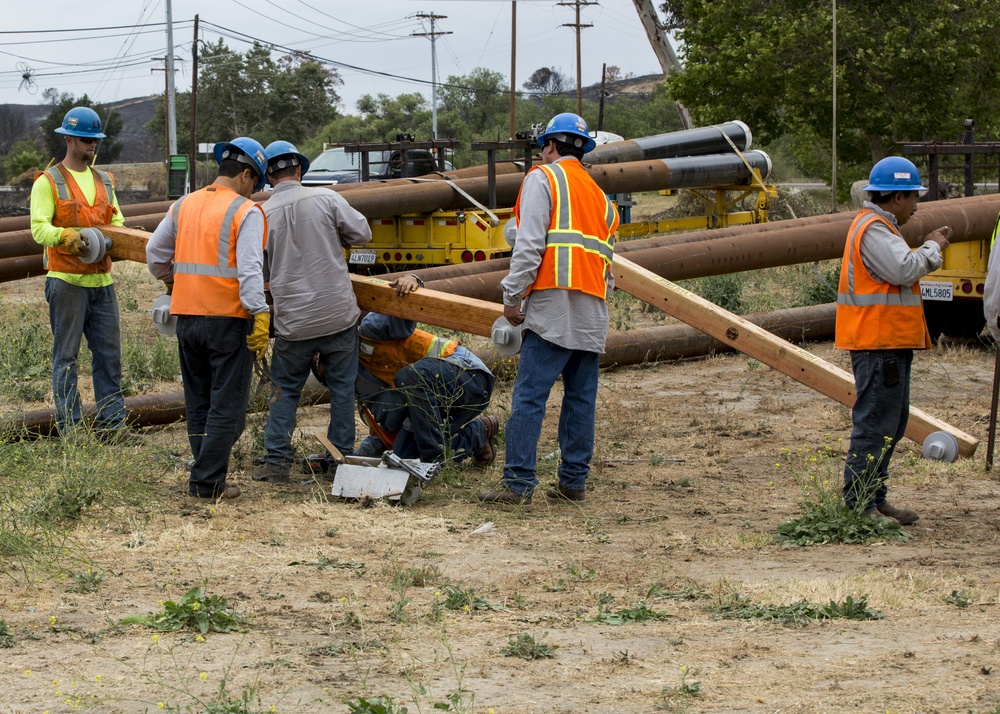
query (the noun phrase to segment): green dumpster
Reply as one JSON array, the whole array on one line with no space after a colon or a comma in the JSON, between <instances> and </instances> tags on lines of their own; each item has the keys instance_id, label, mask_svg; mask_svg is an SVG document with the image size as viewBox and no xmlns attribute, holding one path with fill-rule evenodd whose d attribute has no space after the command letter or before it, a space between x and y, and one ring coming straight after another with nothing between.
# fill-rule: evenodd
<instances>
[{"instance_id":1,"label":"green dumpster","mask_svg":"<svg viewBox=\"0 0 1000 714\"><path fill-rule=\"evenodd\" d=\"M188 192L189 180L189 157L186 155L171 155L169 159L168 172L168 198L173 199L180 198Z\"/></svg>"}]
</instances>

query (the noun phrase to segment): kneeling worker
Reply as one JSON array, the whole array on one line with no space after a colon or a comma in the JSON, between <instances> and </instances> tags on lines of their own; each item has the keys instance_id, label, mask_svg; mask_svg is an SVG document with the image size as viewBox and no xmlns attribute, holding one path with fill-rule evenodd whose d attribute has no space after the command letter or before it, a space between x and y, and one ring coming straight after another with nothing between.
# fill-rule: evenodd
<instances>
[{"instance_id":1,"label":"kneeling worker","mask_svg":"<svg viewBox=\"0 0 1000 714\"><path fill-rule=\"evenodd\" d=\"M477 465L487 465L495 459L496 451L493 441L500 424L496 416L480 416L489 404L495 380L493 374L477 356L454 340L446 340L417 329L416 322L371 312L362 320L359 329L361 343L356 391L373 434L364 441L355 454L371 456L389 447L401 458L417 458L426 462L438 462L450 459L459 462L471 456ZM390 283L401 297L416 290L420 281L414 276L404 276Z\"/></svg>"}]
</instances>

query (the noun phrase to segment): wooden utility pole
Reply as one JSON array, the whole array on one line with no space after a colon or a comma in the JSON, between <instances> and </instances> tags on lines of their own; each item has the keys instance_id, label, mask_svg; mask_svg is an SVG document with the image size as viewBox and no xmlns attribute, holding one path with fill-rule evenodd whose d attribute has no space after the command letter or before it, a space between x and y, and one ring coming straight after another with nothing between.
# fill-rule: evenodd
<instances>
[{"instance_id":1,"label":"wooden utility pole","mask_svg":"<svg viewBox=\"0 0 1000 714\"><path fill-rule=\"evenodd\" d=\"M678 57L669 40L666 30L660 22L652 0L632 0L651 46L661 66L662 71L665 77L672 72L681 72L683 68ZM679 102L674 101L682 124L685 129L692 128L693 124L688 110Z\"/></svg>"},{"instance_id":2,"label":"wooden utility pole","mask_svg":"<svg viewBox=\"0 0 1000 714\"><path fill-rule=\"evenodd\" d=\"M568 2L562 2L556 3L561 6L569 6L575 8L575 23L571 23L563 24L564 27L574 27L576 34L576 75L577 83L576 93L577 99L577 114L582 116L582 102L581 33L582 29L589 28L593 26L592 24L582 24L580 20L580 7L599 4L595 1L589 0L573 0Z\"/></svg>"},{"instance_id":3,"label":"wooden utility pole","mask_svg":"<svg viewBox=\"0 0 1000 714\"><path fill-rule=\"evenodd\" d=\"M510 82L510 100L509 139L514 140L516 133L516 31L517 1L513 0L511 4L512 5L511 20L511 59Z\"/></svg>"},{"instance_id":4,"label":"wooden utility pole","mask_svg":"<svg viewBox=\"0 0 1000 714\"><path fill-rule=\"evenodd\" d=\"M198 71L198 49L199 15L195 15L194 22L194 32L192 46L192 86L190 98L190 147L191 161L189 179L189 186L190 192L196 191L197 155L197 141L196 137L197 117L197 93Z\"/></svg>"}]
</instances>

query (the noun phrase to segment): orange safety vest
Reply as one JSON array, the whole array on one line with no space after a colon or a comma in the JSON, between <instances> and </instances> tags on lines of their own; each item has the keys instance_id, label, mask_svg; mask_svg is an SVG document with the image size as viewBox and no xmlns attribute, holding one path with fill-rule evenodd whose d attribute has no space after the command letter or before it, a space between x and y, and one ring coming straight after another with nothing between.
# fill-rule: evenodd
<instances>
[{"instance_id":1,"label":"orange safety vest","mask_svg":"<svg viewBox=\"0 0 1000 714\"><path fill-rule=\"evenodd\" d=\"M546 249L534 281L525 292L555 288L581 291L602 299L606 299L606 279L613 259L615 236L619 221L616 209L589 175L580 162L570 160L534 167L546 174L552 195L553 209L546 240ZM520 195L515 208L515 215L520 223Z\"/></svg>"},{"instance_id":2,"label":"orange safety vest","mask_svg":"<svg viewBox=\"0 0 1000 714\"><path fill-rule=\"evenodd\" d=\"M253 210L263 211L258 204L223 186L213 184L177 200L172 209L172 217L177 230L174 259L174 288L171 303L171 315L199 315L233 317L250 317L240 300L236 254L239 229L244 217ZM262 246L267 244L267 226L265 217Z\"/></svg>"},{"instance_id":3,"label":"orange safety vest","mask_svg":"<svg viewBox=\"0 0 1000 714\"><path fill-rule=\"evenodd\" d=\"M362 366L374 376L383 382L395 386L394 380L397 372L404 367L427 357L445 358L453 354L459 345L458 341L441 338L418 329L405 339L397 340L376 340L364 337L360 337L359 359Z\"/></svg>"},{"instance_id":4,"label":"orange safety vest","mask_svg":"<svg viewBox=\"0 0 1000 714\"><path fill-rule=\"evenodd\" d=\"M878 282L870 275L861 258L861 240L867 228L879 220L903 241L901 234L893 225L870 209L862 209L854 220L849 230L840 275L836 316L835 344L837 348L852 350L909 349L924 349L932 346L924 315L919 282L905 289L887 282Z\"/></svg>"},{"instance_id":5,"label":"orange safety vest","mask_svg":"<svg viewBox=\"0 0 1000 714\"><path fill-rule=\"evenodd\" d=\"M93 206L89 204L81 189L69 171L60 163L36 174L36 179L44 175L50 182L55 203L55 211L51 222L53 226L64 228L79 228L108 225L117 212L110 197L114 195L114 182L112 174L90 167L95 179L95 194ZM93 274L110 272L112 262L109 254L99 261L91 264L83 263L78 257L70 255L62 245L46 248L43 255L44 267L48 270L71 274Z\"/></svg>"}]
</instances>

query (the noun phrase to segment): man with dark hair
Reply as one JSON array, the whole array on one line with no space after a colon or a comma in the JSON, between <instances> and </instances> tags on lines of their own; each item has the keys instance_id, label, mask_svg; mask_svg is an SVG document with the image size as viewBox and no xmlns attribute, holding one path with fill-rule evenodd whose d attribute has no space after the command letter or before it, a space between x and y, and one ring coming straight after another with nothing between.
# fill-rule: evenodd
<instances>
[{"instance_id":1,"label":"man with dark hair","mask_svg":"<svg viewBox=\"0 0 1000 714\"><path fill-rule=\"evenodd\" d=\"M506 426L505 488L479 493L478 500L491 503L529 504L538 482L535 471L538 446L548 395L561 374L564 390L558 430L561 454L557 486L545 493L552 498L582 502L594 446L599 357L604 352L608 321L607 298L613 288L612 264L614 239L618 223L618 212L579 162L595 145L583 118L566 112L553 118L538 141L543 162L525 177L515 209L517 228L509 274L502 280L504 315L512 325L524 324L520 358L512 400L512 412Z\"/></svg>"},{"instance_id":2,"label":"man with dark hair","mask_svg":"<svg viewBox=\"0 0 1000 714\"><path fill-rule=\"evenodd\" d=\"M919 279L942 266L941 251L948 246L951 229L945 226L927 234L920 247L912 251L898 230L916 212L919 195L924 191L916 166L906 158L893 156L879 161L872 169L868 184L863 190L871 193L849 229L842 264L838 293L836 329L836 347L850 351L857 395L852 411L853 428L844 473L844 504L870 519L894 519L904 526L916 522L920 516L914 511L892 505L886 501L889 462L896 446L904 435L908 419L910 379L914 349L929 349L931 342L923 311Z\"/></svg>"},{"instance_id":3,"label":"man with dark hair","mask_svg":"<svg viewBox=\"0 0 1000 714\"><path fill-rule=\"evenodd\" d=\"M92 356L92 379L98 411L94 431L100 440L111 443L141 443L143 439L125 427L125 409L121 386L121 347L118 302L111 274L112 261L109 254L97 259L97 253L91 253L80 232L81 228L108 225L122 226L124 222L115 195L113 178L109 173L92 168L98 141L105 138L98 113L88 107L73 107L55 132L65 137L66 155L62 161L36 176L31 193L31 228L33 239L43 246L43 261L48 271L45 287L53 336L52 383L58 431L65 436L81 419L81 403L79 395L76 364L82 337L86 337Z\"/></svg>"},{"instance_id":4,"label":"man with dark hair","mask_svg":"<svg viewBox=\"0 0 1000 714\"><path fill-rule=\"evenodd\" d=\"M323 368L323 378L330 394L330 418L326 437L345 455L353 454L355 437L354 388L358 359L357 321L360 315L343 251L344 247L366 245L372 238L367 218L350 206L342 196L325 188L301 186L301 176L308 170L309 160L287 141L275 141L265 149L268 179L275 189L264 207L270 232L265 253L264 275L273 299L276 337L272 355L271 375L281 394L271 406L264 435L265 456L262 464L254 469L253 480L275 483L287 483L294 455L292 441L298 403L315 354Z\"/></svg>"},{"instance_id":5,"label":"man with dark hair","mask_svg":"<svg viewBox=\"0 0 1000 714\"><path fill-rule=\"evenodd\" d=\"M268 226L261 207L249 198L264 185L266 162L262 145L250 138L242 137L215 145L214 156L220 167L214 183L175 202L147 242L147 266L154 277L165 282L171 295L171 314L178 316L176 329L185 397L188 436L194 458L189 481L189 495L202 498L234 499L240 496L240 487L225 483L232 447L244 429L254 355L260 360L267 348L270 317L264 294L262 266Z\"/></svg>"}]
</instances>

